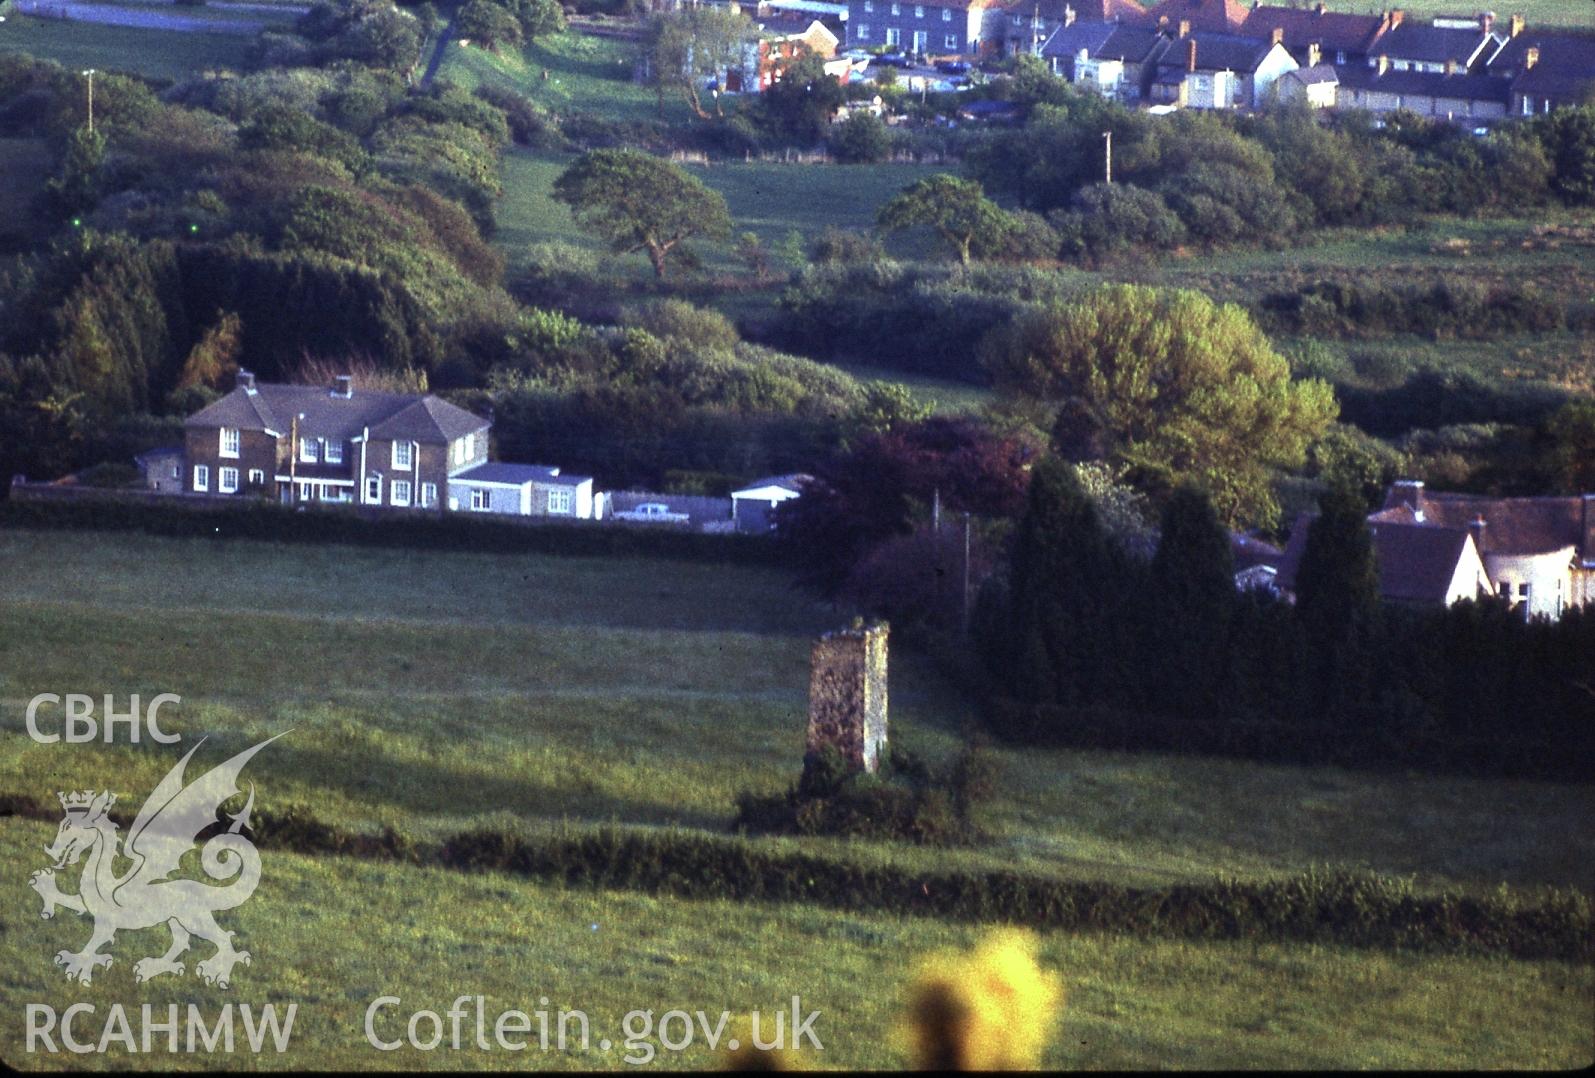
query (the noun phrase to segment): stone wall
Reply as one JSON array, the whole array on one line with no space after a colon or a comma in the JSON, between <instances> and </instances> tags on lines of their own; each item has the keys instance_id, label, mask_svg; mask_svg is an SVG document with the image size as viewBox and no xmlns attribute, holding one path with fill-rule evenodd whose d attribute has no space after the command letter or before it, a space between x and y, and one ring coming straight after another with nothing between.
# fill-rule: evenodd
<instances>
[{"instance_id":1,"label":"stone wall","mask_svg":"<svg viewBox=\"0 0 1595 1078\"><path fill-rule=\"evenodd\" d=\"M812 649L809 718L806 750L811 754L832 746L855 766L874 773L887 740L888 697L887 692L888 627L883 624L826 633L817 640Z\"/></svg>"}]
</instances>

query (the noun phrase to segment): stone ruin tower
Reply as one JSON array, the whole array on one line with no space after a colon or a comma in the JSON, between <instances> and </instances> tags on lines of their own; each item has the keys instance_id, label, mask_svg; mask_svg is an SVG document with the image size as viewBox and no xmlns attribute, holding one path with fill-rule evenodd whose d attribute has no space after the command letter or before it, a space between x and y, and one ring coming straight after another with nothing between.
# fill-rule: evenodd
<instances>
[{"instance_id":1,"label":"stone ruin tower","mask_svg":"<svg viewBox=\"0 0 1595 1078\"><path fill-rule=\"evenodd\" d=\"M834 747L855 767L874 774L887 741L887 672L888 626L879 624L830 632L820 636L812 648L810 696L806 751L813 754L828 746Z\"/></svg>"}]
</instances>

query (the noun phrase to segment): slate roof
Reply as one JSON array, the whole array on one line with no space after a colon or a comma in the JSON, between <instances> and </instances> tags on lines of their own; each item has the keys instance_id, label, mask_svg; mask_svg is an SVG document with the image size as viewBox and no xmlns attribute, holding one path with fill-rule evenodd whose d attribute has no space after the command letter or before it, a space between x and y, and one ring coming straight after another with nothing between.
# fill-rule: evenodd
<instances>
[{"instance_id":1,"label":"slate roof","mask_svg":"<svg viewBox=\"0 0 1595 1078\"><path fill-rule=\"evenodd\" d=\"M235 427L244 430L272 431L279 436L288 436L294 415L302 415L299 425L300 436L347 441L359 436L369 427L373 437L406 439L426 443L444 443L490 427L489 421L434 397L355 388L348 399L333 394L328 387L262 383L251 392L239 387L184 421L185 428Z\"/></svg>"},{"instance_id":2,"label":"slate roof","mask_svg":"<svg viewBox=\"0 0 1595 1078\"><path fill-rule=\"evenodd\" d=\"M1380 594L1383 598L1394 601L1442 603L1446 600L1449 588L1470 537L1466 529L1386 522L1369 523L1377 568ZM1303 513L1297 519L1279 565L1275 583L1284 590L1294 591L1309 528L1316 514Z\"/></svg>"},{"instance_id":3,"label":"slate roof","mask_svg":"<svg viewBox=\"0 0 1595 1078\"><path fill-rule=\"evenodd\" d=\"M1119 27L1115 23L1098 21L1087 22L1077 21L1071 25L1058 27L1049 37L1042 48L1042 57L1074 58L1083 48L1093 57Z\"/></svg>"},{"instance_id":4,"label":"slate roof","mask_svg":"<svg viewBox=\"0 0 1595 1078\"><path fill-rule=\"evenodd\" d=\"M559 476L559 469L550 466L518 464L502 462L487 462L450 477L450 481L459 481L521 485L534 482L551 482L564 481L574 485L581 482L581 478Z\"/></svg>"},{"instance_id":5,"label":"slate roof","mask_svg":"<svg viewBox=\"0 0 1595 1078\"><path fill-rule=\"evenodd\" d=\"M1325 52L1344 51L1366 53L1384 30L1384 22L1379 15L1366 15L1276 6L1259 6L1248 12L1240 31L1247 36L1268 39L1275 28L1284 30L1283 41L1287 48L1298 49L1316 42Z\"/></svg>"},{"instance_id":6,"label":"slate roof","mask_svg":"<svg viewBox=\"0 0 1595 1078\"><path fill-rule=\"evenodd\" d=\"M1129 63L1142 63L1154 61L1168 49L1170 43L1168 37L1149 27L1120 25L1092 56L1098 59L1118 60Z\"/></svg>"},{"instance_id":7,"label":"slate roof","mask_svg":"<svg viewBox=\"0 0 1595 1078\"><path fill-rule=\"evenodd\" d=\"M1241 27L1250 11L1240 0L1164 0L1147 10L1147 20L1155 26L1165 17L1169 27L1176 29L1181 21L1190 21L1191 29L1222 33L1236 31Z\"/></svg>"},{"instance_id":8,"label":"slate roof","mask_svg":"<svg viewBox=\"0 0 1595 1078\"><path fill-rule=\"evenodd\" d=\"M1287 71L1282 78L1292 78L1304 85L1331 84L1338 84L1340 80L1337 69L1332 64L1322 63L1312 67L1301 67Z\"/></svg>"},{"instance_id":9,"label":"slate roof","mask_svg":"<svg viewBox=\"0 0 1595 1078\"><path fill-rule=\"evenodd\" d=\"M1392 59L1437 63L1454 60L1460 64L1470 64L1477 59L1489 63L1500 48L1505 38L1486 33L1477 27L1469 29L1455 29L1403 22L1381 36L1369 52L1371 56L1388 56Z\"/></svg>"},{"instance_id":10,"label":"slate roof","mask_svg":"<svg viewBox=\"0 0 1595 1078\"><path fill-rule=\"evenodd\" d=\"M1595 36L1561 32L1524 31L1509 41L1489 64L1491 73L1517 76L1512 88L1519 93L1570 102L1581 101L1595 80ZM1532 68L1526 68L1529 48L1539 49L1539 58Z\"/></svg>"},{"instance_id":11,"label":"slate roof","mask_svg":"<svg viewBox=\"0 0 1595 1078\"><path fill-rule=\"evenodd\" d=\"M1384 508L1371 519L1395 522L1409 522L1432 527L1468 528L1479 516L1486 520L1480 540L1481 554L1539 554L1574 547L1583 559L1595 559L1595 550L1586 545L1586 511L1595 515L1595 506L1581 496L1508 498L1449 493L1433 493L1395 484L1387 494Z\"/></svg>"},{"instance_id":12,"label":"slate roof","mask_svg":"<svg viewBox=\"0 0 1595 1078\"><path fill-rule=\"evenodd\" d=\"M1487 101L1505 105L1509 103L1512 87L1511 80L1488 75L1459 73L1451 75L1438 72L1390 71L1380 74L1376 69L1353 66L1339 69L1338 78L1341 86L1357 90L1440 97L1474 101Z\"/></svg>"},{"instance_id":13,"label":"slate roof","mask_svg":"<svg viewBox=\"0 0 1595 1078\"><path fill-rule=\"evenodd\" d=\"M1231 71L1253 74L1274 46L1270 40L1234 35L1193 31L1190 35L1175 42L1160 60L1159 80L1163 80L1169 70L1185 71L1187 42L1195 41L1196 47L1196 67L1202 71Z\"/></svg>"}]
</instances>

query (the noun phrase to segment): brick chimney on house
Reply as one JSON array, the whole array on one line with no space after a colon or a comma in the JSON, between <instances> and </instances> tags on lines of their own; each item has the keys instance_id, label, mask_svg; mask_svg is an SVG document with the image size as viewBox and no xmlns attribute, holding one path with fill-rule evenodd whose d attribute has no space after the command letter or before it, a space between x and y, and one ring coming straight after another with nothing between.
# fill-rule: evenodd
<instances>
[{"instance_id":1,"label":"brick chimney on house","mask_svg":"<svg viewBox=\"0 0 1595 1078\"><path fill-rule=\"evenodd\" d=\"M1182 39L1188 37L1191 32L1191 22L1188 20L1180 20L1177 27L1178 31L1178 37Z\"/></svg>"},{"instance_id":2,"label":"brick chimney on house","mask_svg":"<svg viewBox=\"0 0 1595 1078\"><path fill-rule=\"evenodd\" d=\"M1277 45L1283 43L1284 31L1282 27L1276 27L1271 32L1270 39L1271 43Z\"/></svg>"},{"instance_id":3,"label":"brick chimney on house","mask_svg":"<svg viewBox=\"0 0 1595 1078\"><path fill-rule=\"evenodd\" d=\"M1522 14L1514 14L1509 17L1508 26L1508 34L1509 38L1514 38L1521 34L1524 30L1526 25L1525 18Z\"/></svg>"},{"instance_id":4,"label":"brick chimney on house","mask_svg":"<svg viewBox=\"0 0 1595 1078\"><path fill-rule=\"evenodd\" d=\"M1064 9L1063 26L1068 27L1073 25L1076 19L1077 15L1072 6L1066 4Z\"/></svg>"},{"instance_id":5,"label":"brick chimney on house","mask_svg":"<svg viewBox=\"0 0 1595 1078\"><path fill-rule=\"evenodd\" d=\"M1532 70L1540 60L1540 50L1538 46L1532 46L1525 49L1524 60L1524 71Z\"/></svg>"},{"instance_id":6,"label":"brick chimney on house","mask_svg":"<svg viewBox=\"0 0 1595 1078\"><path fill-rule=\"evenodd\" d=\"M343 399L350 399L352 395L352 375L339 375L334 378L330 396Z\"/></svg>"},{"instance_id":7,"label":"brick chimney on house","mask_svg":"<svg viewBox=\"0 0 1595 1078\"><path fill-rule=\"evenodd\" d=\"M1197 42L1193 39L1187 39L1186 44L1186 68L1187 72L1195 72L1197 69Z\"/></svg>"},{"instance_id":8,"label":"brick chimney on house","mask_svg":"<svg viewBox=\"0 0 1595 1078\"><path fill-rule=\"evenodd\" d=\"M1393 483L1389 498L1392 508L1399 504L1418 511L1421 504L1425 483L1421 480L1400 479Z\"/></svg>"},{"instance_id":9,"label":"brick chimney on house","mask_svg":"<svg viewBox=\"0 0 1595 1078\"><path fill-rule=\"evenodd\" d=\"M1479 15L1479 21L1482 32L1487 34L1491 32L1495 17L1493 12L1481 12Z\"/></svg>"},{"instance_id":10,"label":"brick chimney on house","mask_svg":"<svg viewBox=\"0 0 1595 1078\"><path fill-rule=\"evenodd\" d=\"M1444 72L1448 76L1457 74L1457 61L1453 58L1448 58L1445 62Z\"/></svg>"},{"instance_id":11,"label":"brick chimney on house","mask_svg":"<svg viewBox=\"0 0 1595 1078\"><path fill-rule=\"evenodd\" d=\"M1316 15L1321 16L1325 15L1328 9L1326 3L1320 2L1315 5L1314 11Z\"/></svg>"},{"instance_id":12,"label":"brick chimney on house","mask_svg":"<svg viewBox=\"0 0 1595 1078\"><path fill-rule=\"evenodd\" d=\"M1377 60L1377 72L1380 76L1384 74L1389 70L1390 60L1388 55L1381 54Z\"/></svg>"},{"instance_id":13,"label":"brick chimney on house","mask_svg":"<svg viewBox=\"0 0 1595 1078\"><path fill-rule=\"evenodd\" d=\"M236 388L244 390L247 394L253 394L256 392L255 381L255 375L251 372L245 369L240 368L237 373Z\"/></svg>"},{"instance_id":14,"label":"brick chimney on house","mask_svg":"<svg viewBox=\"0 0 1595 1078\"><path fill-rule=\"evenodd\" d=\"M1321 49L1319 43L1313 42L1308 44L1307 49L1307 62L1306 66L1310 68L1318 66L1321 62Z\"/></svg>"}]
</instances>

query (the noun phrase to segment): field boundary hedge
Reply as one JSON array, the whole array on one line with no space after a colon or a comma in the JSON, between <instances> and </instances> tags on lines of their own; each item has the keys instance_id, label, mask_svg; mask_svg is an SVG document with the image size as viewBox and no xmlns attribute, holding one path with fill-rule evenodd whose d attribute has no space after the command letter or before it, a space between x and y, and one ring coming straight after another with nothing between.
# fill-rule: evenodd
<instances>
[{"instance_id":1,"label":"field boundary hedge","mask_svg":"<svg viewBox=\"0 0 1595 1078\"><path fill-rule=\"evenodd\" d=\"M688 532L646 525L600 524L583 521L486 520L472 515L373 515L350 509L301 511L261 501L186 504L142 495L136 500L113 491L89 491L70 497L40 497L26 487L13 487L11 499L0 501L0 527L100 531L136 531L163 537L255 540L294 543L334 543L387 548L606 557L641 556L683 561L752 565L786 565L785 548L761 536Z\"/></svg>"},{"instance_id":2,"label":"field boundary hedge","mask_svg":"<svg viewBox=\"0 0 1595 1078\"><path fill-rule=\"evenodd\" d=\"M1488 897L1413 894L1409 882L1369 873L1315 868L1295 876L1259 881L1224 879L1159 888L1135 888L1099 881L1065 881L1012 871L921 872L890 866L858 866L807 854L757 849L744 841L709 835L634 832L607 825L584 834L528 838L499 830L481 829L455 834L440 844L420 845L390 828L377 835L358 835L321 822L297 805L280 814L255 812L251 825L258 842L306 854L335 854L469 871L499 871L570 886L634 891L682 898L801 902L854 912L889 912L968 922L1007 922L1036 928L1195 939L1323 943L1357 947L1579 961L1595 959L1595 918L1589 896L1573 888L1556 888L1532 903L1504 888ZM0 814L54 822L60 811L27 795L0 794ZM111 817L126 825L133 814L113 812Z\"/></svg>"}]
</instances>

